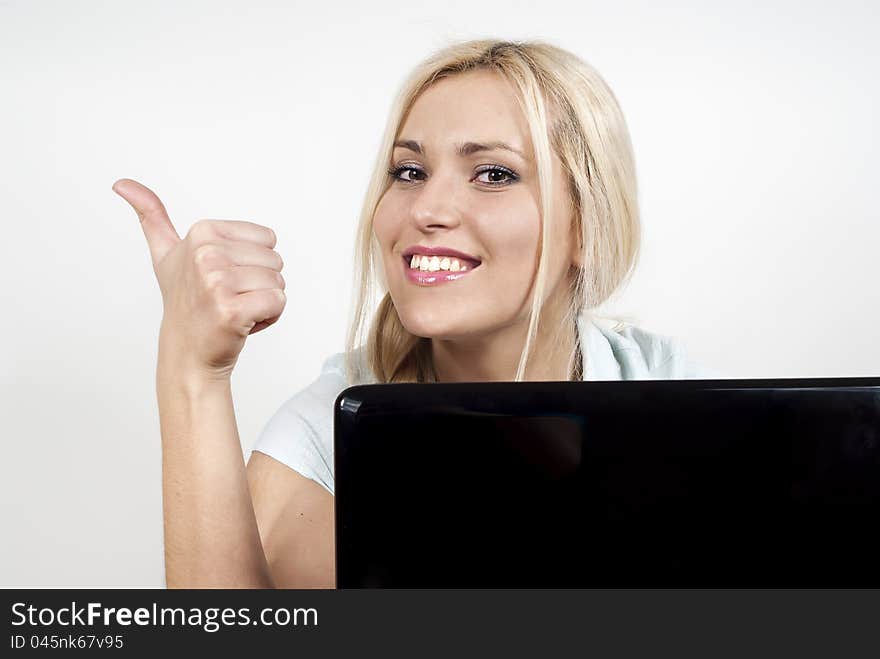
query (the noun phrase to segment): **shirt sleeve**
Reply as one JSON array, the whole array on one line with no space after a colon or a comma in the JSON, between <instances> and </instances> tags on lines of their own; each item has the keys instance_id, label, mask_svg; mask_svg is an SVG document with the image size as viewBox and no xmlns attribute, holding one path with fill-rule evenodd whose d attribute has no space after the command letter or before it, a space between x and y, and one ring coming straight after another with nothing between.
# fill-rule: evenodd
<instances>
[{"instance_id":1,"label":"shirt sleeve","mask_svg":"<svg viewBox=\"0 0 880 659\"><path fill-rule=\"evenodd\" d=\"M341 362L340 355L335 355L325 360L320 376L303 390L283 403L263 428L252 448L279 461L305 477L315 481L333 494L334 490L333 459L333 405L337 396L345 387L345 380L340 368Z\"/></svg>"}]
</instances>

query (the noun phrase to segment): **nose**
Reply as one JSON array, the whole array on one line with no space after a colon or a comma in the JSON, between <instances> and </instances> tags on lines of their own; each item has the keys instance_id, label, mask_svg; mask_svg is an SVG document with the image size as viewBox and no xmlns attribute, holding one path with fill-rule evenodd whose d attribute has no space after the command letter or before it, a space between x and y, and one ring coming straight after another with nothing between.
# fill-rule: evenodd
<instances>
[{"instance_id":1,"label":"nose","mask_svg":"<svg viewBox=\"0 0 880 659\"><path fill-rule=\"evenodd\" d=\"M458 204L458 196L454 176L450 174L444 175L435 174L427 179L413 195L410 209L412 221L424 232L445 228L449 229L459 225L461 221L461 213Z\"/></svg>"}]
</instances>

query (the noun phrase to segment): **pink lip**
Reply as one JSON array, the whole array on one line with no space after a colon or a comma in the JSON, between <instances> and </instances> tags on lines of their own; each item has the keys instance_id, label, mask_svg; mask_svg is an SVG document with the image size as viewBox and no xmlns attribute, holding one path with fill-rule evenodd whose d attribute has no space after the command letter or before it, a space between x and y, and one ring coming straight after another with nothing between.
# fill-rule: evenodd
<instances>
[{"instance_id":1,"label":"pink lip","mask_svg":"<svg viewBox=\"0 0 880 659\"><path fill-rule=\"evenodd\" d=\"M402 261L405 275L410 282L421 285L435 285L457 280L467 276L476 269L479 262L472 262L466 263L468 269L463 272L455 272L438 270L434 272L428 271L423 271L418 268L414 269L410 267L411 257L403 256ZM448 255L455 255L447 251L442 253Z\"/></svg>"},{"instance_id":2,"label":"pink lip","mask_svg":"<svg viewBox=\"0 0 880 659\"><path fill-rule=\"evenodd\" d=\"M468 261L470 266L476 267L481 261L473 256L448 247L438 246L432 247L417 245L412 245L403 252L403 257L410 257L415 254L433 256L449 256L458 258L460 260Z\"/></svg>"}]
</instances>

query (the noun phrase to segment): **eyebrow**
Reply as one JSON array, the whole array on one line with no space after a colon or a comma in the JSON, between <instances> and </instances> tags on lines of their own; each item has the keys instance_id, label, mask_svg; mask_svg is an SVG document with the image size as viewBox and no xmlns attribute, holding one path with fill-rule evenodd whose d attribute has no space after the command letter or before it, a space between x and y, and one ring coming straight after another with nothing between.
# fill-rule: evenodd
<instances>
[{"instance_id":1,"label":"eyebrow","mask_svg":"<svg viewBox=\"0 0 880 659\"><path fill-rule=\"evenodd\" d=\"M471 142L467 142L456 145L456 149L459 156L466 157L475 153L486 151L499 150L506 150L514 153L524 160L529 159L519 150L502 141L491 141L486 143ZM410 140L399 140L394 143L394 147L404 148L422 155L424 154L424 150L422 146L418 141Z\"/></svg>"}]
</instances>

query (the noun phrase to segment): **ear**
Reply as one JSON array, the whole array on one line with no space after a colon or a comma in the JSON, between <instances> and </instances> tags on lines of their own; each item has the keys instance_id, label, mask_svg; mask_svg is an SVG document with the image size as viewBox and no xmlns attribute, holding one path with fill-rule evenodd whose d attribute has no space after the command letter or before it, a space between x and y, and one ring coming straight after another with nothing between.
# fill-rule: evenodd
<instances>
[{"instance_id":1,"label":"ear","mask_svg":"<svg viewBox=\"0 0 880 659\"><path fill-rule=\"evenodd\" d=\"M583 268L584 266L583 241L575 221L573 217L571 224L570 237L571 252L570 255L570 261L573 267Z\"/></svg>"}]
</instances>

